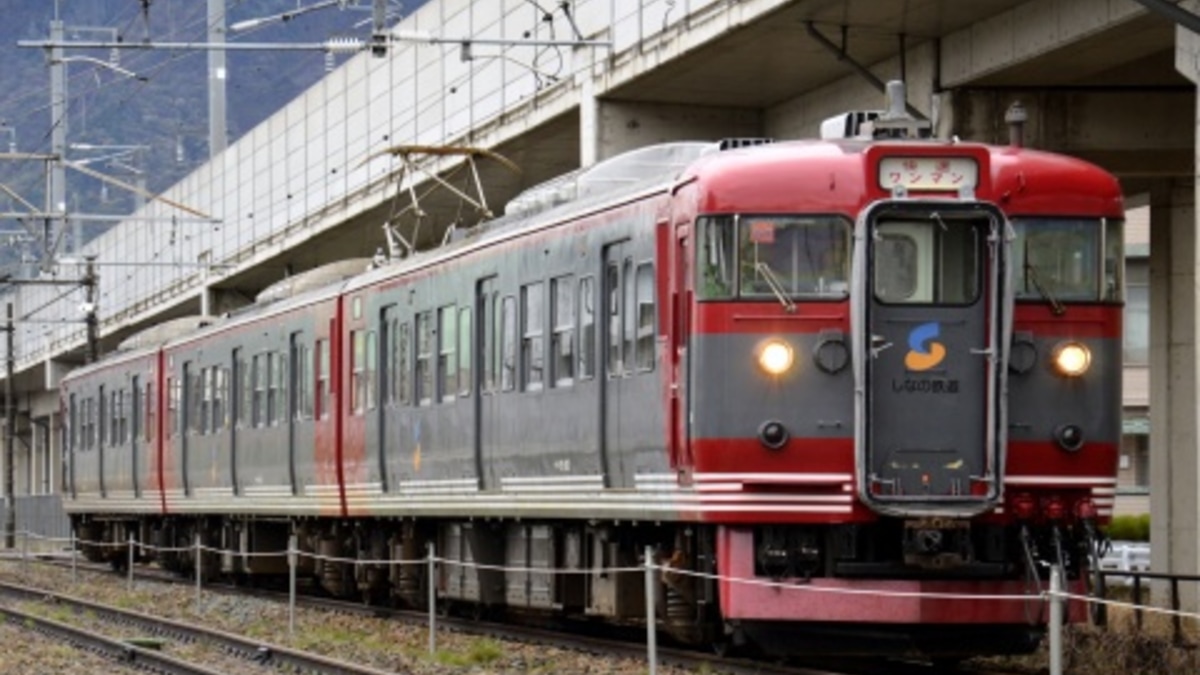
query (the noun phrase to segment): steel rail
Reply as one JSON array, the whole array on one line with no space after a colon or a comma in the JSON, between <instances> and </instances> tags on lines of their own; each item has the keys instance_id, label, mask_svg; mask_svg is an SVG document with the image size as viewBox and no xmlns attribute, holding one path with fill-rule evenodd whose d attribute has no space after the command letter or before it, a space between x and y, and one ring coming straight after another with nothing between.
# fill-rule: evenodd
<instances>
[{"instance_id":1,"label":"steel rail","mask_svg":"<svg viewBox=\"0 0 1200 675\"><path fill-rule=\"evenodd\" d=\"M132 668L144 669L167 675L223 675L218 671L183 661L152 650L146 649L83 629L10 608L0 607L0 618L9 623L26 630L31 630L69 643L78 648L94 652Z\"/></svg>"},{"instance_id":2,"label":"steel rail","mask_svg":"<svg viewBox=\"0 0 1200 675\"><path fill-rule=\"evenodd\" d=\"M260 664L282 667L291 671L327 675L390 675L384 671L348 663L319 655L246 638L220 631L134 611L117 608L46 590L0 582L0 593L32 601L54 600L58 606L91 613L158 633L168 634L187 641L212 643ZM207 675L215 671L198 670L176 671L186 675ZM126 651L137 650L138 656L147 651L122 643L117 643Z\"/></svg>"}]
</instances>

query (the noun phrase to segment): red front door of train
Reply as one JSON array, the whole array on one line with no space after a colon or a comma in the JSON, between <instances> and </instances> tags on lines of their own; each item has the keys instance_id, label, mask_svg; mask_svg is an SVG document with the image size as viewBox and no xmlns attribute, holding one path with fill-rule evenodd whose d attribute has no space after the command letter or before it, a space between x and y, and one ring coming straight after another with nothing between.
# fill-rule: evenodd
<instances>
[{"instance_id":1,"label":"red front door of train","mask_svg":"<svg viewBox=\"0 0 1200 675\"><path fill-rule=\"evenodd\" d=\"M976 202L903 202L877 203L858 224L860 236L856 290L864 326L858 353L865 362L865 399L859 406L860 484L864 499L878 510L903 515L976 513L994 505L999 495L997 474L1002 440L1002 406L998 405L1004 371L1000 366L1005 322L1004 219L996 210Z\"/></svg>"}]
</instances>

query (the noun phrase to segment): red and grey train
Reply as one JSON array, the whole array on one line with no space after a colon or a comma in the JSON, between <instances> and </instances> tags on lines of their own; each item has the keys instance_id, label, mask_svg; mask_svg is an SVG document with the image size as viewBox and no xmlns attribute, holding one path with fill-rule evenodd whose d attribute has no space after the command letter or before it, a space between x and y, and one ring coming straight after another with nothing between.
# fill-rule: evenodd
<instances>
[{"instance_id":1,"label":"red and grey train","mask_svg":"<svg viewBox=\"0 0 1200 675\"><path fill-rule=\"evenodd\" d=\"M1115 177L1081 160L1020 148L942 140L845 140L675 145L644 148L547 187L558 203L522 207L448 244L306 290L299 285L193 332L127 349L68 375L61 387L69 450L67 508L80 539L184 548L150 554L170 569L191 570L193 540L236 553L205 559L203 569L242 575L278 573L287 563L280 553L296 535L305 576L332 594L422 604L432 582L442 603L626 621L645 616L642 575L609 570L638 564L648 545L663 569L655 597L661 629L685 641L747 643L774 654L818 649L912 651L944 656L1032 649L1044 629L1047 567L1062 564L1074 589L1085 585L1098 528L1112 513L1119 439L1123 205ZM345 560L418 560L431 543L441 558L481 565L444 565L431 582L422 565L347 564ZM94 558L123 560L123 550L87 545Z\"/></svg>"}]
</instances>

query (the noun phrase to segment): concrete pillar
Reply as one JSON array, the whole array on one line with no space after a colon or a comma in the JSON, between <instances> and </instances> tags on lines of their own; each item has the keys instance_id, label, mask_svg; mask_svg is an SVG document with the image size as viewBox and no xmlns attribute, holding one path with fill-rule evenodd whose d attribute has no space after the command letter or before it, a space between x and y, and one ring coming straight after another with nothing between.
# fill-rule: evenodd
<instances>
[{"instance_id":1,"label":"concrete pillar","mask_svg":"<svg viewBox=\"0 0 1200 675\"><path fill-rule=\"evenodd\" d=\"M1200 330L1197 311L1200 307L1200 253L1195 204L1199 188L1194 165L1190 178L1161 185L1151 192L1151 510L1152 567L1155 571L1194 575L1200 573L1200 474L1200 421L1197 414L1197 398L1200 393L1200 365L1197 361ZM1200 83L1200 37L1188 30L1176 28L1176 69L1195 83ZM1193 157L1200 156L1198 105L1192 105ZM1185 607L1194 611L1200 605L1194 585L1184 584Z\"/></svg>"},{"instance_id":2,"label":"concrete pillar","mask_svg":"<svg viewBox=\"0 0 1200 675\"><path fill-rule=\"evenodd\" d=\"M1195 180L1163 182L1151 192L1151 246L1150 277L1151 317L1150 335L1151 401L1151 516L1152 566L1155 571L1188 574L1200 574L1200 551L1196 545L1200 534L1200 494L1196 488L1200 474L1200 422L1197 418L1197 396L1200 391L1200 365L1197 361L1197 343L1200 338L1200 325L1197 321L1197 265L1200 260L1197 249L1195 201ZM1196 589L1185 583L1191 606L1195 608Z\"/></svg>"}]
</instances>

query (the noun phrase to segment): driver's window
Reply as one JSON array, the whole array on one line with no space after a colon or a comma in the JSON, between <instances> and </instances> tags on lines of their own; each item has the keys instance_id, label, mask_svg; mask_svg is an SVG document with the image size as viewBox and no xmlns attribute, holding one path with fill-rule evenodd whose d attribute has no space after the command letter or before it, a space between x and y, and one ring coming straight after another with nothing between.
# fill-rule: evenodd
<instances>
[{"instance_id":1,"label":"driver's window","mask_svg":"<svg viewBox=\"0 0 1200 675\"><path fill-rule=\"evenodd\" d=\"M885 221L875 228L873 260L873 289L877 301L892 304L973 304L979 295L979 241L980 226L978 221L938 219L931 221Z\"/></svg>"}]
</instances>

